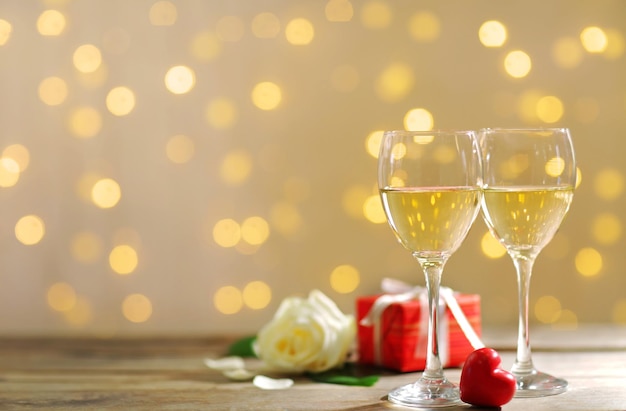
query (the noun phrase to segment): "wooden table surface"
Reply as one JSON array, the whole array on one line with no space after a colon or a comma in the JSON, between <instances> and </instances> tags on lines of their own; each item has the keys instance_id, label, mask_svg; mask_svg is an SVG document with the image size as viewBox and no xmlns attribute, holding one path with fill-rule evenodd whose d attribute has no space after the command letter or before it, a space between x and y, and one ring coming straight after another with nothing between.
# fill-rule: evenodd
<instances>
[{"instance_id":1,"label":"wooden table surface","mask_svg":"<svg viewBox=\"0 0 626 411\"><path fill-rule=\"evenodd\" d=\"M387 403L383 398L390 389L418 379L419 373L385 373L373 387L353 387L314 382L304 377L297 378L294 387L284 390L262 390L247 382L233 382L205 366L203 359L222 357L231 339L219 338L146 338L118 339L0 337L0 410L109 410L378 410L401 409ZM535 364L542 370L567 379L571 387L566 393L552 397L514 399L503 407L504 411L527 410L537 411L580 410L626 410L626 328L614 326L586 326L574 331L538 330L532 334ZM487 345L500 349L504 368L509 368L514 358L514 339L509 332L485 331L484 338ZM451 381L459 382L460 369L447 369L446 374ZM446 409L480 410L464 405Z\"/></svg>"}]
</instances>

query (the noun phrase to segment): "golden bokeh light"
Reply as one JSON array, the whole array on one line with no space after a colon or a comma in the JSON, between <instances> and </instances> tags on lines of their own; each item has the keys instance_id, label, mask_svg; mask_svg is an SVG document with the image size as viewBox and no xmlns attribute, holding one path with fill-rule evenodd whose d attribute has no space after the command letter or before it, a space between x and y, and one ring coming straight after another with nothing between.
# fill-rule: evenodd
<instances>
[{"instance_id":1,"label":"golden bokeh light","mask_svg":"<svg viewBox=\"0 0 626 411\"><path fill-rule=\"evenodd\" d=\"M500 172L504 178L508 179L512 179L516 177L523 172L528 169L529 163L529 158L527 154L515 154L509 158L500 165Z\"/></svg>"},{"instance_id":2,"label":"golden bokeh light","mask_svg":"<svg viewBox=\"0 0 626 411\"><path fill-rule=\"evenodd\" d=\"M39 216L31 214L21 217L17 222L14 230L16 238L24 245L34 245L40 242L43 238L45 234L45 225L43 220Z\"/></svg>"},{"instance_id":3,"label":"golden bokeh light","mask_svg":"<svg viewBox=\"0 0 626 411\"><path fill-rule=\"evenodd\" d=\"M546 295L541 297L535 302L534 309L535 317L542 323L546 324L550 324L556 322L561 315L562 310L561 303L557 298L551 295Z\"/></svg>"},{"instance_id":4,"label":"golden bokeh light","mask_svg":"<svg viewBox=\"0 0 626 411\"><path fill-rule=\"evenodd\" d=\"M574 311L567 309L562 309L558 317L552 324L552 329L565 330L576 330L578 327L578 317Z\"/></svg>"},{"instance_id":5,"label":"golden bokeh light","mask_svg":"<svg viewBox=\"0 0 626 411\"><path fill-rule=\"evenodd\" d=\"M605 32L600 27L594 26L590 26L583 29L580 34L580 39L583 47L587 52L592 53L601 53L607 48L608 40Z\"/></svg>"},{"instance_id":6,"label":"golden bokeh light","mask_svg":"<svg viewBox=\"0 0 626 411\"><path fill-rule=\"evenodd\" d=\"M11 23L6 20L2 19L0 19L0 46L2 46L6 44L11 36L12 31L12 27Z\"/></svg>"},{"instance_id":7,"label":"golden bokeh light","mask_svg":"<svg viewBox=\"0 0 626 411\"><path fill-rule=\"evenodd\" d=\"M97 206L104 209L113 207L118 204L121 198L121 188L116 180L109 178L103 178L94 183L91 192L91 201Z\"/></svg>"},{"instance_id":8,"label":"golden bokeh light","mask_svg":"<svg viewBox=\"0 0 626 411\"><path fill-rule=\"evenodd\" d=\"M390 186L397 187L405 187L406 185L406 175L394 175L391 180L390 185Z\"/></svg>"},{"instance_id":9,"label":"golden bokeh light","mask_svg":"<svg viewBox=\"0 0 626 411\"><path fill-rule=\"evenodd\" d=\"M73 54L73 62L76 69L83 73L92 73L99 69L102 63L102 56L99 48L92 44L85 44L78 47Z\"/></svg>"},{"instance_id":10,"label":"golden bokeh light","mask_svg":"<svg viewBox=\"0 0 626 411\"><path fill-rule=\"evenodd\" d=\"M79 232L72 236L70 245L71 255L77 261L88 264L90 263L94 263L99 260L102 255L103 245L101 238L96 233L88 231L82 231L84 232Z\"/></svg>"},{"instance_id":11,"label":"golden bokeh light","mask_svg":"<svg viewBox=\"0 0 626 411\"><path fill-rule=\"evenodd\" d=\"M190 52L197 60L204 62L212 61L218 57L222 50L222 42L213 32L201 32L196 34L190 44Z\"/></svg>"},{"instance_id":12,"label":"golden bokeh light","mask_svg":"<svg viewBox=\"0 0 626 411\"><path fill-rule=\"evenodd\" d=\"M478 35L480 43L484 46L490 48L503 46L507 39L507 30L504 24L499 21L495 20L490 20L484 22L480 27L478 31Z\"/></svg>"},{"instance_id":13,"label":"golden bokeh light","mask_svg":"<svg viewBox=\"0 0 626 411\"><path fill-rule=\"evenodd\" d=\"M624 51L626 47L626 42L623 35L619 30L613 29L607 29L605 33L607 37L607 46L604 51L603 56L609 60L616 60L620 58L624 55Z\"/></svg>"},{"instance_id":14,"label":"golden bokeh light","mask_svg":"<svg viewBox=\"0 0 626 411\"><path fill-rule=\"evenodd\" d=\"M429 144L433 142L435 136L433 135L416 135L413 137L413 141L418 144L423 145ZM411 155L413 159L414 158L418 158L422 156L422 152L418 149L414 149Z\"/></svg>"},{"instance_id":15,"label":"golden bokeh light","mask_svg":"<svg viewBox=\"0 0 626 411\"><path fill-rule=\"evenodd\" d=\"M93 72L85 73L77 73L76 80L78 84L82 89L87 90L101 90L107 84L107 80L109 80L109 69L105 64L101 64L97 70Z\"/></svg>"},{"instance_id":16,"label":"golden bokeh light","mask_svg":"<svg viewBox=\"0 0 626 411\"><path fill-rule=\"evenodd\" d=\"M421 11L412 15L409 21L409 33L413 39L419 42L431 42L439 38L441 30L441 22L437 15L428 11Z\"/></svg>"},{"instance_id":17,"label":"golden bokeh light","mask_svg":"<svg viewBox=\"0 0 626 411\"><path fill-rule=\"evenodd\" d=\"M82 327L92 322L93 320L93 309L90 301L83 297L79 296L76 300L76 304L69 310L63 312L66 322L72 326L77 327Z\"/></svg>"},{"instance_id":18,"label":"golden bokeh light","mask_svg":"<svg viewBox=\"0 0 626 411\"><path fill-rule=\"evenodd\" d=\"M364 217L364 205L368 199L372 194L372 190L366 186L360 185L353 185L344 191L342 198L342 207L346 214L355 219L360 219Z\"/></svg>"},{"instance_id":19,"label":"golden bokeh light","mask_svg":"<svg viewBox=\"0 0 626 411\"><path fill-rule=\"evenodd\" d=\"M165 151L168 160L176 164L183 164L189 162L193 156L195 151L195 145L193 140L189 137L185 135L179 134L169 138L166 144Z\"/></svg>"},{"instance_id":20,"label":"golden bokeh light","mask_svg":"<svg viewBox=\"0 0 626 411\"><path fill-rule=\"evenodd\" d=\"M529 160L527 154L516 154L499 164L499 171L504 179L514 179L527 169L529 164Z\"/></svg>"},{"instance_id":21,"label":"golden bokeh light","mask_svg":"<svg viewBox=\"0 0 626 411\"><path fill-rule=\"evenodd\" d=\"M331 22L347 22L351 21L354 13L354 10L352 4L349 0L328 0L325 7L325 15L327 20Z\"/></svg>"},{"instance_id":22,"label":"golden bokeh light","mask_svg":"<svg viewBox=\"0 0 626 411\"><path fill-rule=\"evenodd\" d=\"M376 224L381 224L386 222L386 216L383 207L382 202L378 194L367 197L364 202L362 208L364 217L369 221Z\"/></svg>"},{"instance_id":23,"label":"golden bokeh light","mask_svg":"<svg viewBox=\"0 0 626 411\"><path fill-rule=\"evenodd\" d=\"M360 82L360 75L358 71L354 66L350 65L340 65L333 70L331 74L331 84L335 90L345 93L351 92L356 89Z\"/></svg>"},{"instance_id":24,"label":"golden bokeh light","mask_svg":"<svg viewBox=\"0 0 626 411\"><path fill-rule=\"evenodd\" d=\"M213 302L215 307L220 313L229 315L239 312L242 308L244 303L242 293L239 289L233 286L223 286L218 289L213 296Z\"/></svg>"},{"instance_id":25,"label":"golden bokeh light","mask_svg":"<svg viewBox=\"0 0 626 411\"><path fill-rule=\"evenodd\" d=\"M626 295L618 295L622 252L626 238L624 141L621 124L626 116L626 29L615 7L574 6L549 24L525 24L531 9L383 0L332 0L271 3L149 0L124 7L105 1L95 6L74 0L0 1L0 91L4 100L0 154L0 194L4 195L6 287L0 289L8 307L5 331L121 336L143 332L194 332L199 317L192 307L208 307L211 333L248 333L291 287L327 289L343 305L377 281L365 276L386 269L399 274L411 266L392 243L365 247L361 255L354 252L363 236L389 231L376 180L376 166L384 130L424 131L409 144L392 147L393 160L421 159L431 147L429 161L436 166L458 160L454 151L435 145L432 129L464 127L568 127L574 131L578 167L575 199L567 219L541 254L545 271L574 274L560 290L555 277L531 302L532 322L563 329L586 321L626 323ZM506 267L507 250L480 222L459 257L469 265L493 271ZM562 153L554 152L537 165L530 155L514 155L494 165L506 180L532 173L553 181L570 172ZM483 295L483 322L491 328L516 320L516 312L493 284L482 281L467 291ZM183 275L179 295L189 297L178 304L166 300L174 295L163 291L178 267ZM399 187L412 185L406 171L393 171L389 183ZM605 299L601 304L575 295L586 287ZM297 271L300 263L307 281L280 281ZM12 306L21 300L37 308L24 313ZM342 235L325 240L329 227Z\"/></svg>"},{"instance_id":26,"label":"golden bokeh light","mask_svg":"<svg viewBox=\"0 0 626 411\"><path fill-rule=\"evenodd\" d=\"M132 273L136 270L139 261L137 251L131 246L127 244L122 244L114 247L109 254L109 265L114 272L121 275L127 275Z\"/></svg>"},{"instance_id":27,"label":"golden bokeh light","mask_svg":"<svg viewBox=\"0 0 626 411\"><path fill-rule=\"evenodd\" d=\"M377 78L375 84L375 90L378 97L385 102L391 103L399 101L408 95L413 88L415 81L413 70L408 64L400 62L395 62L386 66Z\"/></svg>"},{"instance_id":28,"label":"golden bokeh light","mask_svg":"<svg viewBox=\"0 0 626 411\"><path fill-rule=\"evenodd\" d=\"M393 15L388 3L380 0L370 0L361 6L361 12L360 19L363 26L369 29L384 29L390 25L393 17Z\"/></svg>"},{"instance_id":29,"label":"golden bokeh light","mask_svg":"<svg viewBox=\"0 0 626 411\"><path fill-rule=\"evenodd\" d=\"M531 60L529 55L523 51L519 50L515 50L508 53L504 60L504 67L507 74L514 78L521 78L526 77L529 73L531 69L532 65Z\"/></svg>"},{"instance_id":30,"label":"golden bokeh light","mask_svg":"<svg viewBox=\"0 0 626 411\"><path fill-rule=\"evenodd\" d=\"M175 24L177 17L177 8L172 2L168 1L156 1L151 7L149 13L149 19L151 24L155 26L170 26Z\"/></svg>"},{"instance_id":31,"label":"golden bokeh light","mask_svg":"<svg viewBox=\"0 0 626 411\"><path fill-rule=\"evenodd\" d=\"M133 323L143 323L149 320L152 315L153 311L152 303L149 298L142 294L138 293L134 293L125 297L122 304L122 311L124 318Z\"/></svg>"},{"instance_id":32,"label":"golden bokeh light","mask_svg":"<svg viewBox=\"0 0 626 411\"><path fill-rule=\"evenodd\" d=\"M531 124L540 120L537 116L537 106L540 99L545 95L539 90L534 89L530 89L525 91L518 97L517 102L517 108L516 110L519 117L523 121Z\"/></svg>"},{"instance_id":33,"label":"golden bokeh light","mask_svg":"<svg viewBox=\"0 0 626 411\"><path fill-rule=\"evenodd\" d=\"M407 148L405 144L400 142L394 145L391 150L392 158L396 159L397 160L402 159L407 153Z\"/></svg>"},{"instance_id":34,"label":"golden bokeh light","mask_svg":"<svg viewBox=\"0 0 626 411\"><path fill-rule=\"evenodd\" d=\"M79 138L91 138L97 135L100 131L102 127L102 117L99 111L93 107L86 106L75 109L71 111L68 120L68 125L70 130L73 135Z\"/></svg>"},{"instance_id":35,"label":"golden bokeh light","mask_svg":"<svg viewBox=\"0 0 626 411\"><path fill-rule=\"evenodd\" d=\"M215 243L222 247L227 248L233 247L237 245L241 239L241 227L239 223L234 220L229 218L218 220L213 228L212 232Z\"/></svg>"},{"instance_id":36,"label":"golden bokeh light","mask_svg":"<svg viewBox=\"0 0 626 411\"><path fill-rule=\"evenodd\" d=\"M614 214L606 212L598 215L593 219L591 224L592 228L592 236L599 244L606 245L612 245L618 242L622 236L622 223L619 217Z\"/></svg>"},{"instance_id":37,"label":"golden bokeh light","mask_svg":"<svg viewBox=\"0 0 626 411\"><path fill-rule=\"evenodd\" d=\"M606 168L599 171L595 176L593 184L594 190L597 196L602 199L607 201L611 201L616 199L622 195L624 187L624 178L622 174L619 170L612 168Z\"/></svg>"},{"instance_id":38,"label":"golden bokeh light","mask_svg":"<svg viewBox=\"0 0 626 411\"><path fill-rule=\"evenodd\" d=\"M244 304L248 307L254 310L260 310L266 308L271 301L272 294L271 289L264 281L250 281L243 289L241 295Z\"/></svg>"},{"instance_id":39,"label":"golden bokeh light","mask_svg":"<svg viewBox=\"0 0 626 411\"><path fill-rule=\"evenodd\" d=\"M384 132L383 130L375 130L370 133L367 137L365 141L366 150L368 154L374 158L378 158L379 156L380 147L382 139Z\"/></svg>"},{"instance_id":40,"label":"golden bokeh light","mask_svg":"<svg viewBox=\"0 0 626 411\"><path fill-rule=\"evenodd\" d=\"M84 172L77 181L75 186L75 190L78 197L86 203L92 203L92 190L97 181L104 177L100 174L92 172Z\"/></svg>"},{"instance_id":41,"label":"golden bokeh light","mask_svg":"<svg viewBox=\"0 0 626 411\"><path fill-rule=\"evenodd\" d=\"M252 171L252 158L246 151L240 150L235 150L226 155L220 165L219 174L222 181L230 185L240 185L248 179Z\"/></svg>"},{"instance_id":42,"label":"golden bokeh light","mask_svg":"<svg viewBox=\"0 0 626 411\"><path fill-rule=\"evenodd\" d=\"M481 250L485 256L491 259L497 259L502 257L507 254L507 250L490 232L486 232L481 238L480 247L481 245Z\"/></svg>"},{"instance_id":43,"label":"golden bokeh light","mask_svg":"<svg viewBox=\"0 0 626 411\"><path fill-rule=\"evenodd\" d=\"M13 158L4 156L0 158L0 187L5 188L11 187L16 185L19 180L20 176L20 167L18 163Z\"/></svg>"},{"instance_id":44,"label":"golden bokeh light","mask_svg":"<svg viewBox=\"0 0 626 411\"><path fill-rule=\"evenodd\" d=\"M313 40L315 36L315 32L313 24L308 20L304 18L295 18L288 22L285 28L285 36L287 40L290 44L299 46L302 45L306 45L310 44Z\"/></svg>"},{"instance_id":45,"label":"golden bokeh light","mask_svg":"<svg viewBox=\"0 0 626 411\"><path fill-rule=\"evenodd\" d=\"M575 257L575 265L577 270L582 276L587 277L593 277L598 275L601 271L603 266L603 262L602 255L596 249L589 247L582 249L578 251Z\"/></svg>"},{"instance_id":46,"label":"golden bokeh light","mask_svg":"<svg viewBox=\"0 0 626 411\"><path fill-rule=\"evenodd\" d=\"M562 174L565 169L565 160L560 157L553 157L546 162L545 167L546 174L552 177L558 177Z\"/></svg>"},{"instance_id":47,"label":"golden bokeh light","mask_svg":"<svg viewBox=\"0 0 626 411\"><path fill-rule=\"evenodd\" d=\"M266 242L270 234L270 226L264 218L257 216L253 216L245 219L241 224L240 230L242 240L251 245L260 245Z\"/></svg>"},{"instance_id":48,"label":"golden bokeh light","mask_svg":"<svg viewBox=\"0 0 626 411\"><path fill-rule=\"evenodd\" d=\"M251 95L252 102L259 109L268 111L277 108L282 99L282 95L281 88L273 82L260 82L254 86Z\"/></svg>"},{"instance_id":49,"label":"golden bokeh light","mask_svg":"<svg viewBox=\"0 0 626 411\"><path fill-rule=\"evenodd\" d=\"M119 86L110 90L106 97L106 106L110 113L116 116L124 116L129 114L135 107L135 95L133 91L127 87L123 86Z\"/></svg>"},{"instance_id":50,"label":"golden bokeh light","mask_svg":"<svg viewBox=\"0 0 626 411\"><path fill-rule=\"evenodd\" d=\"M560 37L554 44L552 51L552 55L553 59L558 66L565 69L570 69L578 67L582 61L584 56L584 52L579 41L575 38L571 37Z\"/></svg>"},{"instance_id":51,"label":"golden bokeh light","mask_svg":"<svg viewBox=\"0 0 626 411\"><path fill-rule=\"evenodd\" d=\"M623 298L616 301L613 307L611 315L612 322L618 324L622 325L626 325L626 298Z\"/></svg>"},{"instance_id":52,"label":"golden bokeh light","mask_svg":"<svg viewBox=\"0 0 626 411\"><path fill-rule=\"evenodd\" d=\"M435 161L441 164L449 164L453 162L457 157L457 153L455 149L451 147L442 145L436 148L433 153L433 157Z\"/></svg>"},{"instance_id":53,"label":"golden bokeh light","mask_svg":"<svg viewBox=\"0 0 626 411\"><path fill-rule=\"evenodd\" d=\"M287 202L281 201L273 205L270 210L270 220L272 224L272 228L277 232L286 237L291 238L299 233L299 232L303 226L303 219L297 207Z\"/></svg>"},{"instance_id":54,"label":"golden bokeh light","mask_svg":"<svg viewBox=\"0 0 626 411\"><path fill-rule=\"evenodd\" d=\"M415 131L429 131L433 129L434 125L434 119L430 111L424 108L413 108L406 113L404 117L404 126L406 130Z\"/></svg>"},{"instance_id":55,"label":"golden bokeh light","mask_svg":"<svg viewBox=\"0 0 626 411\"><path fill-rule=\"evenodd\" d=\"M170 67L165 76L165 85L168 91L172 92L174 94L184 94L189 92L194 86L196 81L195 72L190 68L183 65Z\"/></svg>"},{"instance_id":56,"label":"golden bokeh light","mask_svg":"<svg viewBox=\"0 0 626 411\"><path fill-rule=\"evenodd\" d=\"M542 121L546 123L555 123L559 121L562 117L564 112L563 104L561 100L557 97L553 96L545 96L540 98L538 102L536 107L537 117Z\"/></svg>"},{"instance_id":57,"label":"golden bokeh light","mask_svg":"<svg viewBox=\"0 0 626 411\"><path fill-rule=\"evenodd\" d=\"M240 41L243 37L245 33L245 27L243 22L241 18L233 15L224 16L219 19L216 25L216 33L219 39L223 41L231 42L235 42Z\"/></svg>"},{"instance_id":58,"label":"golden bokeh light","mask_svg":"<svg viewBox=\"0 0 626 411\"><path fill-rule=\"evenodd\" d=\"M360 285L360 273L354 266L347 264L342 264L334 268L329 277L331 288L335 291L342 294L347 294L352 292Z\"/></svg>"},{"instance_id":59,"label":"golden bokeh light","mask_svg":"<svg viewBox=\"0 0 626 411\"><path fill-rule=\"evenodd\" d=\"M47 77L39 83L38 94L40 99L44 104L52 106L60 105L66 100L68 93L68 88L66 82L62 79L58 77Z\"/></svg>"},{"instance_id":60,"label":"golden bokeh light","mask_svg":"<svg viewBox=\"0 0 626 411\"><path fill-rule=\"evenodd\" d=\"M56 311L65 312L72 310L75 306L77 301L77 295L75 289L70 284L63 282L57 282L49 287L46 294L49 307Z\"/></svg>"},{"instance_id":61,"label":"golden bokeh light","mask_svg":"<svg viewBox=\"0 0 626 411\"><path fill-rule=\"evenodd\" d=\"M57 10L46 10L40 14L37 20L37 29L40 34L44 36L58 36L63 33L66 26L66 19L63 13Z\"/></svg>"},{"instance_id":62,"label":"golden bokeh light","mask_svg":"<svg viewBox=\"0 0 626 411\"><path fill-rule=\"evenodd\" d=\"M17 166L17 170L15 170L13 164L8 164L4 166L14 170L14 172L24 172L28 167L30 163L30 153L28 149L22 144L17 143L7 146L2 152L2 159L13 160Z\"/></svg>"},{"instance_id":63,"label":"golden bokeh light","mask_svg":"<svg viewBox=\"0 0 626 411\"><path fill-rule=\"evenodd\" d=\"M209 103L206 112L206 118L209 124L214 128L222 130L231 128L237 120L237 112L236 105L230 100L226 98L216 98Z\"/></svg>"},{"instance_id":64,"label":"golden bokeh light","mask_svg":"<svg viewBox=\"0 0 626 411\"><path fill-rule=\"evenodd\" d=\"M258 38L265 39L269 39L276 38L280 32L281 26L280 21L276 15L272 13L268 12L263 12L258 14L252 19L251 26L251 30L254 36Z\"/></svg>"}]
</instances>

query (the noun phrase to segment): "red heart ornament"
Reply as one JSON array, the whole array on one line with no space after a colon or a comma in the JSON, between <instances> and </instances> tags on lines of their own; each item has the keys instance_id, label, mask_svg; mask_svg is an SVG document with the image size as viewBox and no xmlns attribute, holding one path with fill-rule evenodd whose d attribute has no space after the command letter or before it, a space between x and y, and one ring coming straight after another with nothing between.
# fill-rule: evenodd
<instances>
[{"instance_id":1,"label":"red heart ornament","mask_svg":"<svg viewBox=\"0 0 626 411\"><path fill-rule=\"evenodd\" d=\"M464 364L461 374L459 387L461 400L465 402L476 406L493 407L498 407L507 403L513 398L516 390L516 378L509 372L500 368L501 359L498 353L494 349L485 347L474 351L468 356Z\"/></svg>"}]
</instances>

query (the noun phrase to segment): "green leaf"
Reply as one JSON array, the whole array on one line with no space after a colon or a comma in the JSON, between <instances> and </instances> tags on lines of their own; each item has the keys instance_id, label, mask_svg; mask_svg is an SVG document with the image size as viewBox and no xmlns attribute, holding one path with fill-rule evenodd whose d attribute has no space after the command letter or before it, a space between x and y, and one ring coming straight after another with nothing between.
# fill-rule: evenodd
<instances>
[{"instance_id":1,"label":"green leaf","mask_svg":"<svg viewBox=\"0 0 626 411\"><path fill-rule=\"evenodd\" d=\"M369 387L374 385L379 380L379 376L371 374L364 375L362 371L357 367L350 363L341 368L318 373L307 373L308 377L317 382L354 386L365 386Z\"/></svg>"},{"instance_id":2,"label":"green leaf","mask_svg":"<svg viewBox=\"0 0 626 411\"><path fill-rule=\"evenodd\" d=\"M256 357L253 347L254 341L256 340L256 336L249 336L238 340L229 346L228 351L228 355L234 356L247 357Z\"/></svg>"},{"instance_id":3,"label":"green leaf","mask_svg":"<svg viewBox=\"0 0 626 411\"><path fill-rule=\"evenodd\" d=\"M362 377L358 377L346 375L333 375L313 374L309 374L309 377L314 381L327 383L344 385L355 386L365 386L369 387L374 385L378 380L380 376L374 375Z\"/></svg>"}]
</instances>

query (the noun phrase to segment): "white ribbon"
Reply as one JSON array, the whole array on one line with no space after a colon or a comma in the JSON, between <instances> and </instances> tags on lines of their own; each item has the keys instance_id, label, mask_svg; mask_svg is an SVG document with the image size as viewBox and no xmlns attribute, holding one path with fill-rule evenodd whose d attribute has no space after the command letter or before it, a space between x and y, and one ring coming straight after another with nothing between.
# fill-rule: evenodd
<instances>
[{"instance_id":1,"label":"white ribbon","mask_svg":"<svg viewBox=\"0 0 626 411\"><path fill-rule=\"evenodd\" d=\"M416 354L425 351L427 343L429 306L427 293L424 287L410 285L399 280L388 278L383 278L381 285L384 294L377 298L370 310L360 322L361 325L373 327L374 361L378 365L382 364L381 334L382 314L389 305L409 301L413 299L419 299L421 316L418 330L419 339L416 345ZM454 291L447 287L440 287L440 297L438 306L439 316L439 353L442 364L447 366L449 345L448 340L448 322L445 310L447 306L463 332L474 349L481 348L485 346L476 333L454 297ZM447 331L442 334L442 329Z\"/></svg>"}]
</instances>

